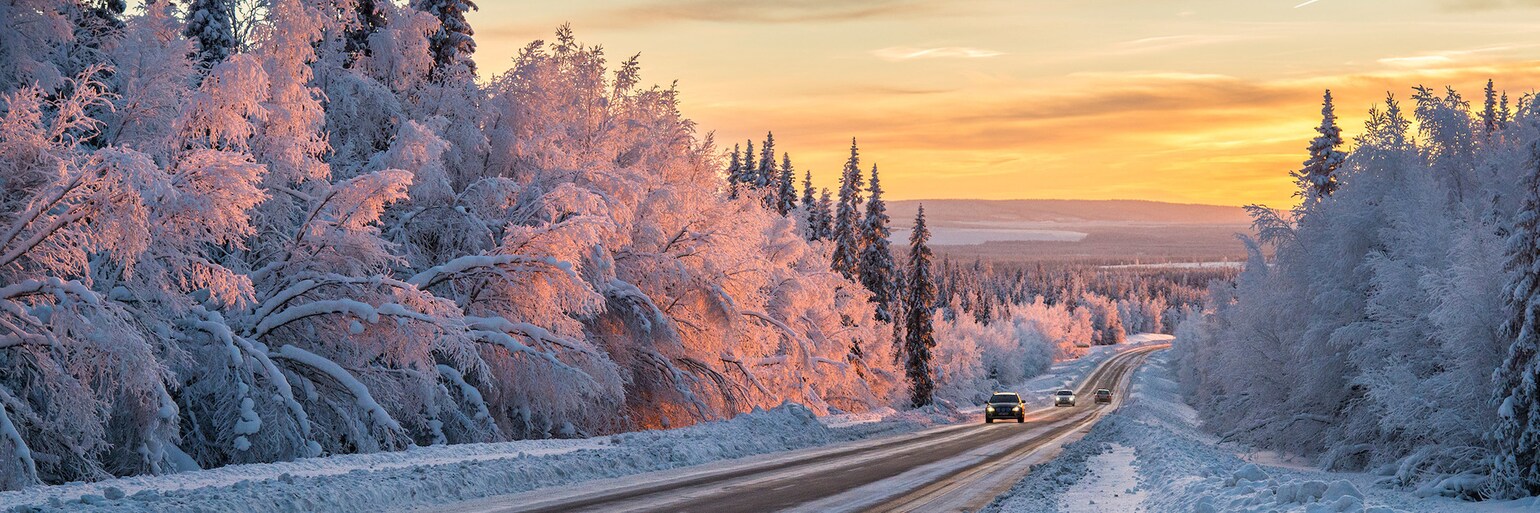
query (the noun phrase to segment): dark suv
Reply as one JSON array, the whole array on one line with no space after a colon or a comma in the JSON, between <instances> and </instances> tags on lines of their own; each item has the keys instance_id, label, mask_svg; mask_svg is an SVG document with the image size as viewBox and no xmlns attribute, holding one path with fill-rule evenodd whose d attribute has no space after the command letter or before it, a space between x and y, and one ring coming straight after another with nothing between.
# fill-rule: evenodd
<instances>
[{"instance_id":1,"label":"dark suv","mask_svg":"<svg viewBox=\"0 0 1540 513\"><path fill-rule=\"evenodd\" d=\"M985 405L984 419L986 423L991 423L996 419L1016 419L1018 423L1024 422L1025 414L1025 405L1019 394L1008 392L994 393Z\"/></svg>"}]
</instances>

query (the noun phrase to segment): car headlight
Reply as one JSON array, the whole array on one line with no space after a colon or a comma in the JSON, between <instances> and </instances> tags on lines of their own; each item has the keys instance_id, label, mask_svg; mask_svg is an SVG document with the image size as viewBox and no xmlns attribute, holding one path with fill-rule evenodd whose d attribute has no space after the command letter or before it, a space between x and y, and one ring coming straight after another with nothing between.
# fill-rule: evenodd
<instances>
[{"instance_id":1,"label":"car headlight","mask_svg":"<svg viewBox=\"0 0 1540 513\"><path fill-rule=\"evenodd\" d=\"M1015 412L1019 412L1023 409L1019 406L1017 406L1013 408L1014 413Z\"/></svg>"},{"instance_id":2,"label":"car headlight","mask_svg":"<svg viewBox=\"0 0 1540 513\"><path fill-rule=\"evenodd\" d=\"M994 412L994 408L991 406L987 406L986 409L987 412Z\"/></svg>"}]
</instances>

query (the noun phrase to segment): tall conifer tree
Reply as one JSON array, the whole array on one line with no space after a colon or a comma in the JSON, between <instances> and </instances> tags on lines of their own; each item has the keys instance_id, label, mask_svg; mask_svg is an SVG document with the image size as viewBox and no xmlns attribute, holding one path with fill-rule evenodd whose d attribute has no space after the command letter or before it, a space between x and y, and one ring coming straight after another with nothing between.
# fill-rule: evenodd
<instances>
[{"instance_id":1,"label":"tall conifer tree","mask_svg":"<svg viewBox=\"0 0 1540 513\"><path fill-rule=\"evenodd\" d=\"M775 206L778 213L784 217L789 215L797 207L797 193L794 175L794 170L788 154L783 152L777 185L776 201Z\"/></svg>"},{"instance_id":2,"label":"tall conifer tree","mask_svg":"<svg viewBox=\"0 0 1540 513\"><path fill-rule=\"evenodd\" d=\"M853 137L849 157L843 169L840 181L840 188L834 214L832 239L835 243L831 267L845 277L853 279L859 274L859 258L863 246L858 226L861 218L861 212L863 180L856 141Z\"/></svg>"},{"instance_id":3,"label":"tall conifer tree","mask_svg":"<svg viewBox=\"0 0 1540 513\"><path fill-rule=\"evenodd\" d=\"M1502 497L1540 496L1540 358L1536 358L1540 351L1540 148L1536 148L1530 162L1530 171L1523 184L1527 195L1509 236L1506 267L1512 279L1504 290L1504 303L1509 317L1503 333L1512 341L1505 360L1494 374L1495 398L1499 418L1492 436L1496 448L1491 475L1492 494Z\"/></svg>"},{"instance_id":4,"label":"tall conifer tree","mask_svg":"<svg viewBox=\"0 0 1540 513\"><path fill-rule=\"evenodd\" d=\"M923 204L918 211L910 239L910 260L906 277L908 281L904 300L906 313L904 347L906 377L910 387L911 404L917 408L932 404L935 385L931 370L932 352L936 345L933 329L933 311L935 299L935 287L931 269L932 252L928 247L929 232L925 222Z\"/></svg>"},{"instance_id":5,"label":"tall conifer tree","mask_svg":"<svg viewBox=\"0 0 1540 513\"><path fill-rule=\"evenodd\" d=\"M810 211L816 207L817 199L815 195L816 191L812 183L810 170L805 172L802 188L802 207Z\"/></svg>"},{"instance_id":6,"label":"tall conifer tree","mask_svg":"<svg viewBox=\"0 0 1540 513\"><path fill-rule=\"evenodd\" d=\"M821 189L821 195L817 204L810 214L813 220L811 232L811 240L830 240L833 234L832 219L833 218L831 192L826 188Z\"/></svg>"},{"instance_id":7,"label":"tall conifer tree","mask_svg":"<svg viewBox=\"0 0 1540 513\"><path fill-rule=\"evenodd\" d=\"M1293 174L1301 190L1296 195L1303 198L1303 207L1308 207L1333 193L1339 184L1336 172L1344 162L1346 154L1338 149L1343 143L1340 130L1336 123L1332 95L1328 89L1324 95L1321 124L1315 129L1319 135L1313 139L1308 148L1310 157L1303 163L1303 168Z\"/></svg>"},{"instance_id":8,"label":"tall conifer tree","mask_svg":"<svg viewBox=\"0 0 1540 513\"><path fill-rule=\"evenodd\" d=\"M871 299L876 308L875 319L884 322L892 322L891 307L893 299L893 284L892 279L894 263L889 241L890 231L888 226L889 218L882 195L877 166L873 165L868 201L860 233L864 246L859 259L859 271L861 282L873 295Z\"/></svg>"}]
</instances>

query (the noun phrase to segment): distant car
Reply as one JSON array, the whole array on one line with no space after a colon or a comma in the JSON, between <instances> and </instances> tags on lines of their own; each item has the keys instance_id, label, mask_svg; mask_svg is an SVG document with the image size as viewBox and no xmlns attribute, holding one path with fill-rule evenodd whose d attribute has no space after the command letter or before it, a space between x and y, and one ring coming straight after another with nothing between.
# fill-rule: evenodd
<instances>
[{"instance_id":1,"label":"distant car","mask_svg":"<svg viewBox=\"0 0 1540 513\"><path fill-rule=\"evenodd\" d=\"M1001 392L992 395L985 406L984 421L991 424L996 419L1016 419L1018 423L1024 422L1025 412L1025 403L1017 393Z\"/></svg>"},{"instance_id":2,"label":"distant car","mask_svg":"<svg viewBox=\"0 0 1540 513\"><path fill-rule=\"evenodd\" d=\"M1103 388L1096 390L1095 395L1094 395L1096 403L1112 403L1112 392L1108 389Z\"/></svg>"},{"instance_id":3,"label":"distant car","mask_svg":"<svg viewBox=\"0 0 1540 513\"><path fill-rule=\"evenodd\" d=\"M1059 391L1054 394L1053 399L1054 406L1075 406L1076 402L1076 397L1073 391L1067 389Z\"/></svg>"}]
</instances>

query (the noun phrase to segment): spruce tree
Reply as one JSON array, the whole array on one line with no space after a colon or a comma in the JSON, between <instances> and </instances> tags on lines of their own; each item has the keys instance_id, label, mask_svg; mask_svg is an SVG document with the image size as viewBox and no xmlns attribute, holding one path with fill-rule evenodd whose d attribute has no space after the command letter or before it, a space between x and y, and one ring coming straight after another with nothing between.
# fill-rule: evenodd
<instances>
[{"instance_id":1,"label":"spruce tree","mask_svg":"<svg viewBox=\"0 0 1540 513\"><path fill-rule=\"evenodd\" d=\"M833 234L832 217L833 219L831 194L827 188L822 188L820 199L810 215L814 218L814 223L810 231L812 235L811 240L830 240Z\"/></svg>"},{"instance_id":2,"label":"spruce tree","mask_svg":"<svg viewBox=\"0 0 1540 513\"><path fill-rule=\"evenodd\" d=\"M1505 91L1500 95L1498 121L1499 129L1506 129L1508 124L1512 119L1512 112L1509 106L1509 98Z\"/></svg>"},{"instance_id":3,"label":"spruce tree","mask_svg":"<svg viewBox=\"0 0 1540 513\"><path fill-rule=\"evenodd\" d=\"M741 187L745 187L752 189L753 176L757 173L757 165L755 159L754 145L752 140L747 140L746 145L741 162L741 170L738 183Z\"/></svg>"},{"instance_id":4,"label":"spruce tree","mask_svg":"<svg viewBox=\"0 0 1540 513\"><path fill-rule=\"evenodd\" d=\"M730 199L738 197L738 190L741 181L743 168L740 154L741 146L735 143L730 159L729 166L727 172L727 179Z\"/></svg>"},{"instance_id":5,"label":"spruce tree","mask_svg":"<svg viewBox=\"0 0 1540 513\"><path fill-rule=\"evenodd\" d=\"M890 231L888 227L889 217L886 212L885 202L882 198L877 166L873 165L868 199L865 215L861 225L860 235L863 242L863 248L859 260L859 271L861 282L873 295L870 300L875 304L875 320L890 323L893 319L890 306L893 300L893 285L890 279L893 274L894 262L889 241Z\"/></svg>"},{"instance_id":6,"label":"spruce tree","mask_svg":"<svg viewBox=\"0 0 1540 513\"><path fill-rule=\"evenodd\" d=\"M371 55L369 44L369 37L387 24L386 13L382 5L382 0L355 0L353 13L354 19L348 24L344 34L346 58L345 66L352 67L358 58Z\"/></svg>"},{"instance_id":7,"label":"spruce tree","mask_svg":"<svg viewBox=\"0 0 1540 513\"><path fill-rule=\"evenodd\" d=\"M815 195L816 192L812 184L810 171L806 171L804 177L802 189L802 206L809 211L813 211L816 206L817 199Z\"/></svg>"},{"instance_id":8,"label":"spruce tree","mask_svg":"<svg viewBox=\"0 0 1540 513\"><path fill-rule=\"evenodd\" d=\"M777 180L777 190L775 206L778 213L783 217L789 216L791 211L797 207L797 192L794 177L794 171L788 154L783 152L779 176Z\"/></svg>"},{"instance_id":9,"label":"spruce tree","mask_svg":"<svg viewBox=\"0 0 1540 513\"><path fill-rule=\"evenodd\" d=\"M1333 193L1339 185L1336 173L1346 159L1346 154L1338 149L1343 143L1340 130L1336 123L1331 93L1328 89L1324 95L1321 124L1315 129L1319 135L1313 139L1308 148L1309 156L1301 169L1293 174L1301 190L1295 195L1303 198L1302 208L1307 208Z\"/></svg>"},{"instance_id":10,"label":"spruce tree","mask_svg":"<svg viewBox=\"0 0 1540 513\"><path fill-rule=\"evenodd\" d=\"M430 49L434 57L433 76L439 80L466 72L470 77L474 77L477 68L472 56L476 49L476 44L473 38L474 32L466 18L467 13L479 9L473 0L416 0L412 6L418 10L435 16L440 22L440 26L433 34L429 35Z\"/></svg>"},{"instance_id":11,"label":"spruce tree","mask_svg":"<svg viewBox=\"0 0 1540 513\"><path fill-rule=\"evenodd\" d=\"M777 170L775 159L775 142L773 137L773 133L767 132L767 137L762 146L759 162L756 171L753 175L753 183L755 187L762 188L771 186L777 178L779 174Z\"/></svg>"},{"instance_id":12,"label":"spruce tree","mask_svg":"<svg viewBox=\"0 0 1540 513\"><path fill-rule=\"evenodd\" d=\"M1536 148L1530 162L1530 171L1523 184L1527 192L1525 201L1517 216L1508 239L1506 268L1511 278L1504 290L1504 305L1509 318L1502 332L1512 340L1505 360L1494 374L1495 393L1494 400L1499 417L1492 436L1496 451L1491 474L1492 495L1500 497L1540 496L1540 358L1536 358L1540 351L1540 148Z\"/></svg>"},{"instance_id":13,"label":"spruce tree","mask_svg":"<svg viewBox=\"0 0 1540 513\"><path fill-rule=\"evenodd\" d=\"M236 43L234 14L227 0L192 0L187 8L186 23L184 35L196 44L196 51L191 57L199 64L200 68L206 70L223 61L236 52Z\"/></svg>"},{"instance_id":14,"label":"spruce tree","mask_svg":"<svg viewBox=\"0 0 1540 513\"><path fill-rule=\"evenodd\" d=\"M932 254L927 245L930 234L925 224L923 204L918 211L910 238L909 266L906 275L908 282L904 300L904 309L906 313L904 346L906 378L910 386L911 404L915 407L927 406L933 402L934 382L930 367L932 352L936 344L934 337L932 318L935 299L935 286L930 266Z\"/></svg>"},{"instance_id":15,"label":"spruce tree","mask_svg":"<svg viewBox=\"0 0 1540 513\"><path fill-rule=\"evenodd\" d=\"M858 227L861 216L862 191L863 181L856 142L853 137L849 158L842 171L838 200L834 214L832 239L836 243L830 267L848 279L852 279L859 274L859 259L863 246Z\"/></svg>"},{"instance_id":16,"label":"spruce tree","mask_svg":"<svg viewBox=\"0 0 1540 513\"><path fill-rule=\"evenodd\" d=\"M1499 128L1497 100L1497 94L1494 85L1494 81L1489 79L1484 89L1484 98L1483 109L1480 114L1481 123L1481 127L1486 140L1490 141Z\"/></svg>"}]
</instances>

